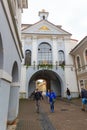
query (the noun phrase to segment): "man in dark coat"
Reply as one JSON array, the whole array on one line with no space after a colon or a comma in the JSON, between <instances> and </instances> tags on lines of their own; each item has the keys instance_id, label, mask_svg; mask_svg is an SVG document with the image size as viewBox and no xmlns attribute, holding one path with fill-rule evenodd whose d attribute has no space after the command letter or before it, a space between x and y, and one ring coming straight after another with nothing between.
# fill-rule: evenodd
<instances>
[{"instance_id":1,"label":"man in dark coat","mask_svg":"<svg viewBox=\"0 0 87 130\"><path fill-rule=\"evenodd\" d=\"M37 113L39 113L40 103L41 97L43 99L42 93L40 91L39 92L37 88L35 91L34 97L36 104L36 109Z\"/></svg>"},{"instance_id":2,"label":"man in dark coat","mask_svg":"<svg viewBox=\"0 0 87 130\"><path fill-rule=\"evenodd\" d=\"M85 88L81 88L81 92L82 104L82 111L85 111L85 109L87 102L87 90Z\"/></svg>"}]
</instances>

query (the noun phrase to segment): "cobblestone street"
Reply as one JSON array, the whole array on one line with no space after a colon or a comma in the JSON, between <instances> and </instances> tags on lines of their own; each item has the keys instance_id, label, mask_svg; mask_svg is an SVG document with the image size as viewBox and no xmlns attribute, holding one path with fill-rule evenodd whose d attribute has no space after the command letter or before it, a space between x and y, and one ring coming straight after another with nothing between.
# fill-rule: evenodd
<instances>
[{"instance_id":1,"label":"cobblestone street","mask_svg":"<svg viewBox=\"0 0 87 130\"><path fill-rule=\"evenodd\" d=\"M53 113L51 113L49 107L49 103L44 99L45 100L41 101L40 113L36 113L35 104L36 103L32 100L20 100L20 104L18 120L19 120L17 126L16 130L87 130L87 111L83 112L82 110L81 112L81 99L74 99L70 102L65 101L67 100L63 100L57 99L57 100L55 104L55 112Z\"/></svg>"}]
</instances>

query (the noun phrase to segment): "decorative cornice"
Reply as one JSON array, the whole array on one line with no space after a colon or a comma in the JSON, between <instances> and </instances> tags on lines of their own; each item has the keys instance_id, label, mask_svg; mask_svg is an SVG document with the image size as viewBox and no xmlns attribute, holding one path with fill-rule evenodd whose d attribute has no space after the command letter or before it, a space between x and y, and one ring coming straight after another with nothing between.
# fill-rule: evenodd
<instances>
[{"instance_id":1,"label":"decorative cornice","mask_svg":"<svg viewBox=\"0 0 87 130\"><path fill-rule=\"evenodd\" d=\"M87 42L87 36L85 36L75 47L71 50L70 54L72 54L78 49L86 42Z\"/></svg>"},{"instance_id":2,"label":"decorative cornice","mask_svg":"<svg viewBox=\"0 0 87 130\"><path fill-rule=\"evenodd\" d=\"M13 82L12 81L11 86L16 87L20 87L20 82Z\"/></svg>"},{"instance_id":3,"label":"decorative cornice","mask_svg":"<svg viewBox=\"0 0 87 130\"><path fill-rule=\"evenodd\" d=\"M3 0L1 0L2 5L6 16L6 18L8 22L9 28L10 30L14 40L14 42L16 47L21 61L23 56L23 52L22 52L22 44L19 37L19 34L18 34L18 29L17 29L16 23L14 19L14 15L12 10L11 3L10 3L10 0L7 1L8 6L6 4ZM15 33L19 44L16 43L16 39L15 39L15 36L12 29L11 22L9 20L10 17L9 17L9 14L7 14L7 10L6 9L7 6L9 8L10 14L11 14L12 22L13 22L14 30L15 30ZM20 48L20 53L18 49ZM21 54L20 54L21 53Z\"/></svg>"},{"instance_id":4,"label":"decorative cornice","mask_svg":"<svg viewBox=\"0 0 87 130\"><path fill-rule=\"evenodd\" d=\"M7 80L5 81L12 82L12 78L10 74L9 74L5 71L0 69L0 79Z\"/></svg>"}]
</instances>

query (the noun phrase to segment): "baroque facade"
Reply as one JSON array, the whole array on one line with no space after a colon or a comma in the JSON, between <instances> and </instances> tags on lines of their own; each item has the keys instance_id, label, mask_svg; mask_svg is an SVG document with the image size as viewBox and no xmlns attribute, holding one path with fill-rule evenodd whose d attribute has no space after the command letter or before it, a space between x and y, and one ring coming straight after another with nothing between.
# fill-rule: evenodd
<instances>
[{"instance_id":1,"label":"baroque facade","mask_svg":"<svg viewBox=\"0 0 87 130\"><path fill-rule=\"evenodd\" d=\"M0 0L0 130L7 130L7 126L8 124L12 124L17 117L18 113L19 101L19 90L20 84L21 67L22 56L23 58L21 39L21 13L23 10L23 8L27 8L28 5L27 0Z\"/></svg>"},{"instance_id":2,"label":"baroque facade","mask_svg":"<svg viewBox=\"0 0 87 130\"><path fill-rule=\"evenodd\" d=\"M42 90L45 94L48 89L52 89L56 92L57 96L64 97L66 97L66 92L67 86L70 90L73 98L74 97L78 97L78 93L77 81L76 76L75 67L72 56L71 57L70 52L77 44L77 40L71 38L72 35L68 32L63 29L61 25L55 25L52 23L48 21L48 17L49 13L44 10L43 10L38 13L40 19L41 20L34 24L23 24L22 27L22 41L24 57L22 64L22 75L21 80L20 97L23 98L28 98L35 89L37 86L37 82L38 84L41 79L43 81L43 85L45 82L45 89Z\"/></svg>"}]
</instances>

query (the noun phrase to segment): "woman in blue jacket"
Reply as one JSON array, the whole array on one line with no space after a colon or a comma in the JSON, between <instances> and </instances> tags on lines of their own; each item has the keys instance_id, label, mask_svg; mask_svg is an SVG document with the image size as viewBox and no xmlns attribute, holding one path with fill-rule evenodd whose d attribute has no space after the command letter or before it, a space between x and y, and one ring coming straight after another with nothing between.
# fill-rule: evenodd
<instances>
[{"instance_id":1,"label":"woman in blue jacket","mask_svg":"<svg viewBox=\"0 0 87 130\"><path fill-rule=\"evenodd\" d=\"M55 91L54 93L53 90L50 90L49 94L48 95L49 99L50 107L51 112L54 112L54 105L56 97Z\"/></svg>"}]
</instances>

